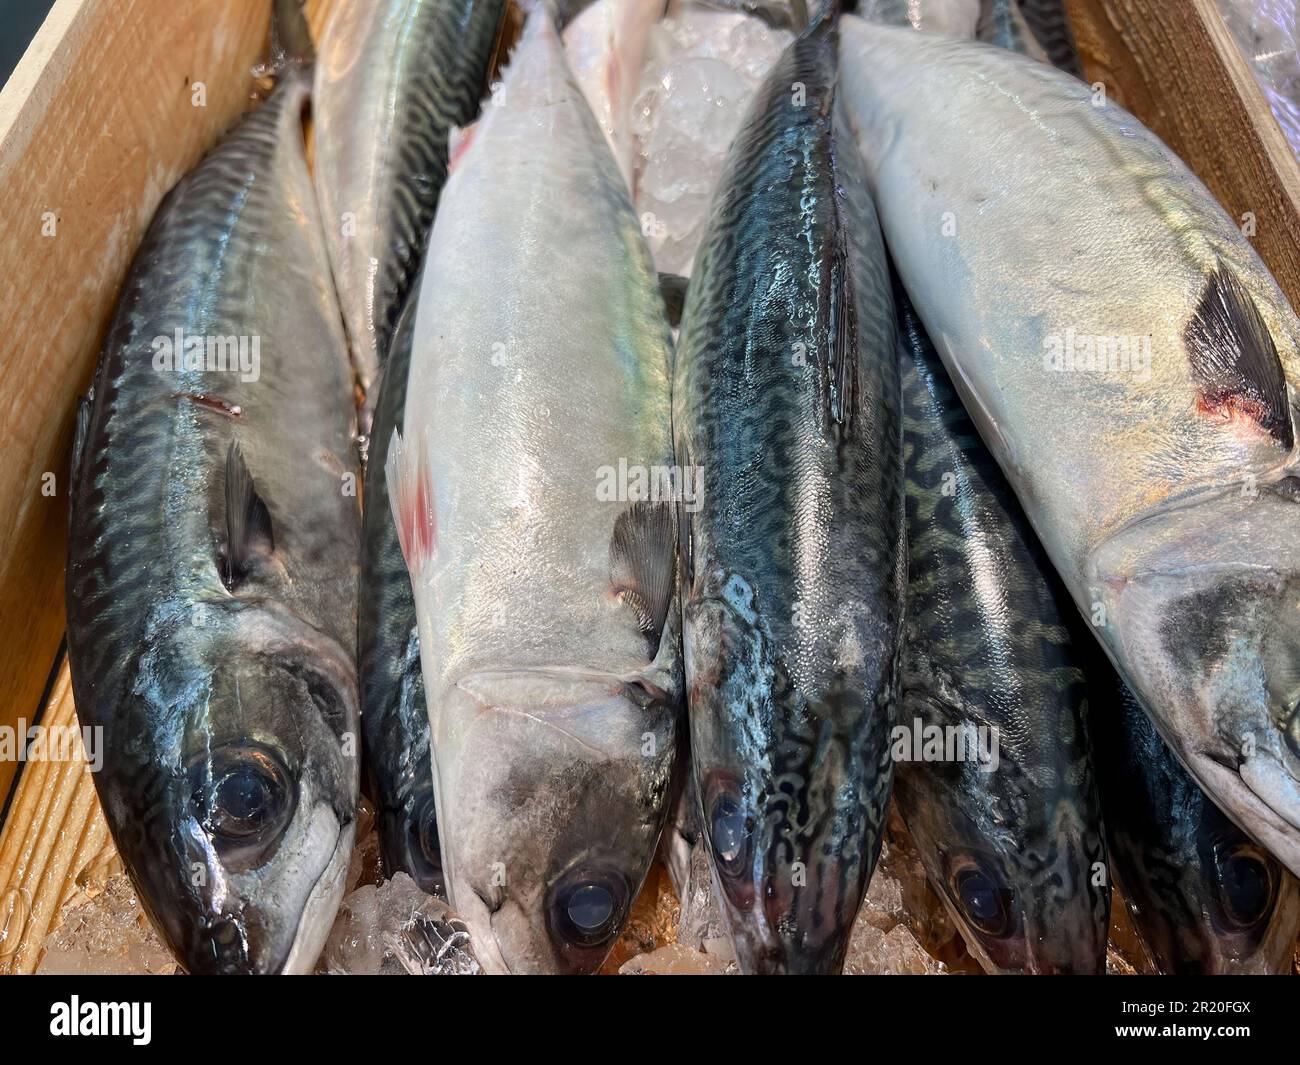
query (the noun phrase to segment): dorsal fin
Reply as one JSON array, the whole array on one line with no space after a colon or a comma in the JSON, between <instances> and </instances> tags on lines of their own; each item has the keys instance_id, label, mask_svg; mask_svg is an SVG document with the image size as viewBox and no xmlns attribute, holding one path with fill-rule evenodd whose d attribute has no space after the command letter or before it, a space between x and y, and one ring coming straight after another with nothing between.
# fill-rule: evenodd
<instances>
[{"instance_id":1,"label":"dorsal fin","mask_svg":"<svg viewBox=\"0 0 1300 1065\"><path fill-rule=\"evenodd\" d=\"M836 225L835 240L830 271L828 359L827 366L827 381L830 414L835 423L846 424L851 421L856 389L857 327L857 315L849 263L849 249L846 231L842 223Z\"/></svg>"},{"instance_id":2,"label":"dorsal fin","mask_svg":"<svg viewBox=\"0 0 1300 1065\"><path fill-rule=\"evenodd\" d=\"M1195 314L1185 329L1184 337L1203 410L1221 416L1246 415L1289 451L1294 443L1285 376L1274 342L1249 292L1224 264L1220 264L1204 285Z\"/></svg>"},{"instance_id":3,"label":"dorsal fin","mask_svg":"<svg viewBox=\"0 0 1300 1065\"><path fill-rule=\"evenodd\" d=\"M75 424L70 467L70 490L74 491L79 478L84 461L94 398L93 386L88 395L78 398L75 416Z\"/></svg>"},{"instance_id":4,"label":"dorsal fin","mask_svg":"<svg viewBox=\"0 0 1300 1065\"><path fill-rule=\"evenodd\" d=\"M639 501L631 504L616 520L610 547L610 582L616 596L634 610L641 630L649 639L652 654L658 646L674 587L677 534L676 514L672 503L664 501Z\"/></svg>"},{"instance_id":5,"label":"dorsal fin","mask_svg":"<svg viewBox=\"0 0 1300 1065\"><path fill-rule=\"evenodd\" d=\"M226 534L222 580L226 587L232 591L247 577L254 553L274 551L274 539L269 511L257 492L250 472L237 442L232 442L227 452L224 501Z\"/></svg>"}]
</instances>

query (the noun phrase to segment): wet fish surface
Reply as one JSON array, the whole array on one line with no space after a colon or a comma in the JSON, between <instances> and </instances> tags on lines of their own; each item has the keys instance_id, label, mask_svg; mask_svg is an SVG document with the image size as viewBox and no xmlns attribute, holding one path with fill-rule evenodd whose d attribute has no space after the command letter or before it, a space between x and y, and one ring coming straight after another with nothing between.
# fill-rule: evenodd
<instances>
[{"instance_id":1,"label":"wet fish surface","mask_svg":"<svg viewBox=\"0 0 1300 1065\"><path fill-rule=\"evenodd\" d=\"M1300 375L1300 323L1252 247L1201 183L1136 119L1112 103L1094 107L1089 87L1047 66L1003 51L844 17L841 82L897 269L962 398L1085 618L1189 771L1229 816L1294 871L1300 868L1300 626L1300 539L1295 532L1300 498L1292 398Z\"/></svg>"},{"instance_id":2,"label":"wet fish surface","mask_svg":"<svg viewBox=\"0 0 1300 1065\"><path fill-rule=\"evenodd\" d=\"M1300 923L1300 883L1213 804L1164 743L1134 695L1106 662L1099 662L1089 674L1094 701L1094 742L1114 874L1138 933L1160 972L1181 974L1290 973Z\"/></svg>"},{"instance_id":3,"label":"wet fish surface","mask_svg":"<svg viewBox=\"0 0 1300 1065\"><path fill-rule=\"evenodd\" d=\"M568 62L606 138L630 189L634 183L635 147L632 138L632 109L646 58L651 28L662 16L667 6L666 0L599 0L580 13L564 27L563 38Z\"/></svg>"},{"instance_id":4,"label":"wet fish surface","mask_svg":"<svg viewBox=\"0 0 1300 1065\"><path fill-rule=\"evenodd\" d=\"M497 0L441 0L419 3L374 3L365 29L353 24L367 5L355 4L326 38L327 54L338 68L316 76L337 126L327 128L326 170L317 174L323 200L355 200L369 209L367 232L333 244L339 282L357 281L357 261L378 256L390 269L381 292L379 274L369 278L377 287L365 293L341 284L354 312L353 337L373 335L379 351L389 348L375 399L365 484L358 623L359 680L367 766L374 782L382 850L387 872L405 871L430 895L444 891L437 837L428 729L414 600L390 508L384 470L392 430L402 427L419 279L407 275L421 260L435 206L446 176L450 130L467 126L478 114L504 4ZM391 340L380 329L402 300L401 314ZM364 318L365 310L387 307L379 318ZM371 153L357 151L358 144L375 146ZM395 142L381 134L392 129Z\"/></svg>"},{"instance_id":5,"label":"wet fish surface","mask_svg":"<svg viewBox=\"0 0 1300 1065\"><path fill-rule=\"evenodd\" d=\"M92 402L82 409L74 461L67 588L69 662L82 725L102 728L106 762L94 780L113 838L150 917L190 973L310 971L326 938L342 893L352 845L358 785L358 706L355 673L357 508L352 377L300 132L309 81L294 72L163 200L132 265L95 374Z\"/></svg>"},{"instance_id":6,"label":"wet fish surface","mask_svg":"<svg viewBox=\"0 0 1300 1065\"><path fill-rule=\"evenodd\" d=\"M824 16L788 48L758 92L731 152L687 293L673 385L677 462L700 470L704 489L696 506L683 508L683 617L693 764L716 885L743 971L839 972L851 926L878 854L891 776L888 735L894 716L903 588L901 439L894 317L884 252L850 138L841 140L833 113L836 45L833 23Z\"/></svg>"},{"instance_id":7,"label":"wet fish surface","mask_svg":"<svg viewBox=\"0 0 1300 1065\"><path fill-rule=\"evenodd\" d=\"M944 898L972 952L989 972L1102 973L1111 901L1100 805L1090 760L1084 659L1072 640L1073 607L992 456L983 445L921 323L901 292L896 294L900 324L909 577L903 679L904 749L895 753L895 798L933 884ZM919 738L932 747L912 750Z\"/></svg>"},{"instance_id":8,"label":"wet fish surface","mask_svg":"<svg viewBox=\"0 0 1300 1065\"><path fill-rule=\"evenodd\" d=\"M675 601L676 530L671 500L630 487L635 474L671 468L669 331L652 264L614 158L567 66L555 28L543 11L532 14L503 81L503 105L486 108L443 192L420 293L405 414L405 438L390 449L387 478L415 596L431 728L438 823L450 900L472 930L475 953L489 972L594 972L608 954L648 871L667 812L681 709L679 610Z\"/></svg>"},{"instance_id":9,"label":"wet fish surface","mask_svg":"<svg viewBox=\"0 0 1300 1065\"><path fill-rule=\"evenodd\" d=\"M354 365L362 388L372 394L398 318L421 262L438 196L446 177L449 129L469 123L477 113L494 44L505 10L505 0L375 0L338 4L320 43L314 82L315 182Z\"/></svg>"}]
</instances>

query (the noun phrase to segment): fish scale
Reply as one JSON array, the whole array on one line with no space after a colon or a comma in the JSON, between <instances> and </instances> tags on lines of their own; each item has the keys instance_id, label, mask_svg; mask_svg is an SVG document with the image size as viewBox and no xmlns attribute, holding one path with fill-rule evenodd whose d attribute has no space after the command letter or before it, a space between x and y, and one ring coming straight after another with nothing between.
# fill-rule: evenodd
<instances>
[{"instance_id":1,"label":"fish scale","mask_svg":"<svg viewBox=\"0 0 1300 1065\"><path fill-rule=\"evenodd\" d=\"M686 299L674 381L674 424L679 462L702 466L705 489L698 513L685 512L683 612L694 769L719 897L743 968L748 971L837 971L878 850L890 778L888 730L892 720L902 597L902 511L898 399L892 308L883 249L850 141L840 150L834 131L835 32L825 11L821 19L789 48L760 88L730 152Z\"/></svg>"},{"instance_id":2,"label":"fish scale","mask_svg":"<svg viewBox=\"0 0 1300 1065\"><path fill-rule=\"evenodd\" d=\"M165 197L133 262L97 368L92 399L81 411L74 457L67 586L69 660L80 722L104 730L105 765L95 781L115 843L155 924L188 971L278 971L310 968L333 919L351 846L357 785L357 762L346 751L358 728L354 669L356 556L359 530L350 371L301 140L307 82L290 70L274 93ZM155 369L158 342L180 328L188 337L258 337L261 349L256 380L204 365Z\"/></svg>"},{"instance_id":3,"label":"fish scale","mask_svg":"<svg viewBox=\"0 0 1300 1065\"><path fill-rule=\"evenodd\" d=\"M505 0L382 0L340 5L323 35L317 65L313 118L316 128L315 180L356 371L365 390L373 391L399 316L420 266L439 191L446 179L449 129L469 123L477 113L488 61L505 11ZM349 236L343 230L345 213L355 216L355 232Z\"/></svg>"}]
</instances>

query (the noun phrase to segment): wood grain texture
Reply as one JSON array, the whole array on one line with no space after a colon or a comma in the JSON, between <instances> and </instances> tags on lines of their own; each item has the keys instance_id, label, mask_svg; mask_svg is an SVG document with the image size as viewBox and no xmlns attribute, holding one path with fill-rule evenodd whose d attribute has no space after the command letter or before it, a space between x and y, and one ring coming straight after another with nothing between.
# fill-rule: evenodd
<instances>
[{"instance_id":1,"label":"wood grain texture","mask_svg":"<svg viewBox=\"0 0 1300 1065\"><path fill-rule=\"evenodd\" d=\"M1108 93L1163 139L1205 183L1238 223L1249 213L1254 215L1255 233L1247 235L1295 308L1300 306L1300 164L1273 117L1260 88L1212 0L1065 0L1089 82L1103 82Z\"/></svg>"},{"instance_id":2,"label":"wood grain texture","mask_svg":"<svg viewBox=\"0 0 1300 1065\"><path fill-rule=\"evenodd\" d=\"M121 868L95 793L92 776L84 756L65 761L35 761L27 763L6 822L0 833L0 974L32 973L39 963L45 937L54 927L64 905L90 877L99 880ZM69 675L65 664L59 673L42 724L74 729L76 720Z\"/></svg>"}]
</instances>

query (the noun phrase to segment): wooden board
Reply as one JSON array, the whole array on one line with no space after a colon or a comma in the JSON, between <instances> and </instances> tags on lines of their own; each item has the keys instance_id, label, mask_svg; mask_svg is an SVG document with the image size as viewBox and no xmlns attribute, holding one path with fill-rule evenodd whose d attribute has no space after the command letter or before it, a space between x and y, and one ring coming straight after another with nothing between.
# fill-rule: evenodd
<instances>
[{"instance_id":1,"label":"wooden board","mask_svg":"<svg viewBox=\"0 0 1300 1065\"><path fill-rule=\"evenodd\" d=\"M121 868L95 793L90 769L83 757L68 761L35 761L27 764L0 837L0 974L31 973L39 962L45 937L54 926L62 908L88 879L99 879ZM60 672L42 723L55 726L75 726L76 720L69 676L65 665Z\"/></svg>"},{"instance_id":2,"label":"wooden board","mask_svg":"<svg viewBox=\"0 0 1300 1065\"><path fill-rule=\"evenodd\" d=\"M1254 234L1247 234L1294 307L1300 308L1300 164L1273 117L1260 88L1212 0L1065 0L1089 82L1103 82L1108 93L1163 139L1206 184L1239 224L1248 212L1254 216Z\"/></svg>"}]
</instances>

